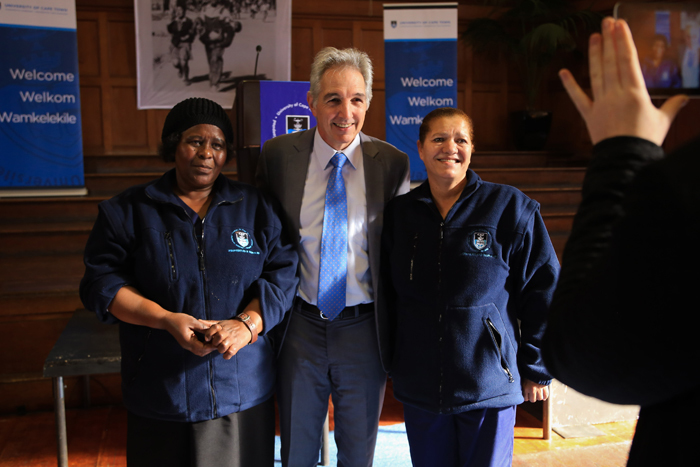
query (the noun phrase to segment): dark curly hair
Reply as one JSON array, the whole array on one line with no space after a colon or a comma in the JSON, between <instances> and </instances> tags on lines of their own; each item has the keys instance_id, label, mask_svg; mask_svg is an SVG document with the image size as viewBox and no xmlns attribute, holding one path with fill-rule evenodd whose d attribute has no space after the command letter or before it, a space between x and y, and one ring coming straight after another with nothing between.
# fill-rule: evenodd
<instances>
[{"instance_id":1,"label":"dark curly hair","mask_svg":"<svg viewBox=\"0 0 700 467\"><path fill-rule=\"evenodd\" d=\"M182 132L177 132L171 134L164 138L158 148L158 154L165 163L170 163L175 161L175 155L182 136ZM232 142L226 141L226 161L227 163L235 156L236 152Z\"/></svg>"}]
</instances>

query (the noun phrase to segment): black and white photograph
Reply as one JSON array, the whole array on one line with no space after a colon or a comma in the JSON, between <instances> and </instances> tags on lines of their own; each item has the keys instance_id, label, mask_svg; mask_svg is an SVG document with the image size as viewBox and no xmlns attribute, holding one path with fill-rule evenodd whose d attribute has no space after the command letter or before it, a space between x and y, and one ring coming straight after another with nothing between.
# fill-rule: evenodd
<instances>
[{"instance_id":1,"label":"black and white photograph","mask_svg":"<svg viewBox=\"0 0 700 467\"><path fill-rule=\"evenodd\" d=\"M290 80L291 0L135 0L136 21L138 81L138 105L140 109L157 108L169 108L184 98L194 95L206 97L229 109L232 105L237 84L242 80L259 79Z\"/></svg>"}]
</instances>

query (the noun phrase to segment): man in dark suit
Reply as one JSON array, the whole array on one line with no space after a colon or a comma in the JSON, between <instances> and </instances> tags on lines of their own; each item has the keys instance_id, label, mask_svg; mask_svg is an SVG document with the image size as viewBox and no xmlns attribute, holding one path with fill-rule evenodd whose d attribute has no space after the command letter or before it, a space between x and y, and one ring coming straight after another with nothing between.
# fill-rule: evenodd
<instances>
[{"instance_id":1,"label":"man in dark suit","mask_svg":"<svg viewBox=\"0 0 700 467\"><path fill-rule=\"evenodd\" d=\"M381 140L364 135L361 131L371 99L372 65L367 54L354 49L340 50L328 47L318 53L312 65L308 102L318 126L310 130L281 136L266 142L261 152L256 179L259 186L275 195L283 206L286 225L300 254L300 287L281 344L278 366L278 391L283 465L297 467L317 465L323 427L330 394L334 403L335 437L338 448L338 466L372 466L379 420L392 348L387 316L376 307L379 275L380 245L384 205L392 198L409 190L409 164L407 155Z\"/></svg>"}]
</instances>

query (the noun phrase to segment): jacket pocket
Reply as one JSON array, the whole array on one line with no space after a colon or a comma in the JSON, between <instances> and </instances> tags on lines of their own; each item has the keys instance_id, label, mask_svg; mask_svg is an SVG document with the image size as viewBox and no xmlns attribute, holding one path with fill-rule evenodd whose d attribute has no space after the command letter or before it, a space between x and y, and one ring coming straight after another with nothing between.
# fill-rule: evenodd
<instances>
[{"instance_id":1,"label":"jacket pocket","mask_svg":"<svg viewBox=\"0 0 700 467\"><path fill-rule=\"evenodd\" d=\"M443 375L446 400L448 395L453 395L455 407L521 392L514 382L518 380L517 367L513 366L515 361L509 353L499 346L507 344L504 328L495 325L494 317L499 313L494 303L469 307L449 307L446 311L441 329L442 341L438 344L441 349L439 360L444 368ZM512 383L505 368L512 373ZM491 327L488 324L489 317L495 326Z\"/></svg>"},{"instance_id":2,"label":"jacket pocket","mask_svg":"<svg viewBox=\"0 0 700 467\"><path fill-rule=\"evenodd\" d=\"M503 340L501 335L492 321L489 317L485 317L485 324L490 335L497 352L502 368L510 383L513 383L515 380L511 371L509 367L503 351Z\"/></svg>"},{"instance_id":3,"label":"jacket pocket","mask_svg":"<svg viewBox=\"0 0 700 467\"><path fill-rule=\"evenodd\" d=\"M176 281L178 277L178 272L173 239L171 232L165 232L164 238L166 249L165 249L168 256L166 265L167 263L169 266L169 276L172 281Z\"/></svg>"},{"instance_id":4,"label":"jacket pocket","mask_svg":"<svg viewBox=\"0 0 700 467\"><path fill-rule=\"evenodd\" d=\"M189 357L170 334L165 331L148 329L145 333L130 340L131 348L127 350L129 362L122 361L123 375L123 396L125 403L130 410L149 415L154 418L177 419L186 417L188 413L185 389L186 369L192 361L205 366L207 361L193 355L188 363L184 361ZM125 369L125 363L128 367L128 375Z\"/></svg>"}]
</instances>

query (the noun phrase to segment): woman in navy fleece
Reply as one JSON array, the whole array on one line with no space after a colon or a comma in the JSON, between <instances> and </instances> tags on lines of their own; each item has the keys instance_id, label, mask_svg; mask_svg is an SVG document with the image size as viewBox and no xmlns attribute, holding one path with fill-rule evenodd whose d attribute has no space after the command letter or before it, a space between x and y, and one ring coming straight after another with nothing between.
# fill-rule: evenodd
<instances>
[{"instance_id":1,"label":"woman in navy fleece","mask_svg":"<svg viewBox=\"0 0 700 467\"><path fill-rule=\"evenodd\" d=\"M232 153L233 131L225 110L209 99L192 98L175 105L166 118L162 134L161 156L176 166L156 181L131 188L99 205L99 214L85 249L86 271L80 287L81 301L104 322L120 324L122 391L128 414L127 439L127 466L136 466L274 466L274 354L267 335L289 309L296 287L297 254L282 238L281 223L271 203L253 187L230 180L220 172Z\"/></svg>"},{"instance_id":2,"label":"woman in navy fleece","mask_svg":"<svg viewBox=\"0 0 700 467\"><path fill-rule=\"evenodd\" d=\"M542 364L540 347L547 311L560 267L539 211L539 204L512 187L483 181L469 166L474 145L471 119L459 109L441 108L428 113L421 126L418 150L427 170L428 180L414 190L389 202L385 210L382 251L383 285L387 290L387 305L396 318L396 345L391 374L395 396L403 403L413 466L511 466L516 404L546 399L551 378Z\"/></svg>"}]
</instances>

